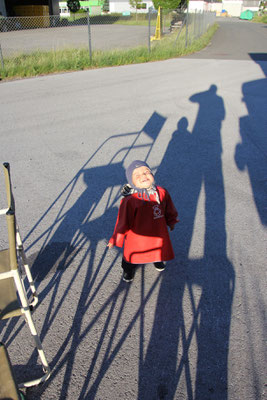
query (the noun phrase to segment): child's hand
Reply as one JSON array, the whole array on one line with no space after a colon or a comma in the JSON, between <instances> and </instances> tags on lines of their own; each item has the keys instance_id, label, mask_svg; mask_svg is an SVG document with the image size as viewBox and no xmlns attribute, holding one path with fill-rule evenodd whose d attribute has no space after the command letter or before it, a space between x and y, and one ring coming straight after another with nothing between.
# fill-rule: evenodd
<instances>
[{"instance_id":1,"label":"child's hand","mask_svg":"<svg viewBox=\"0 0 267 400\"><path fill-rule=\"evenodd\" d=\"M175 227L175 224L168 226L170 227L170 231L173 231Z\"/></svg>"},{"instance_id":2,"label":"child's hand","mask_svg":"<svg viewBox=\"0 0 267 400\"><path fill-rule=\"evenodd\" d=\"M107 247L110 249L115 246L111 243L108 243Z\"/></svg>"}]
</instances>

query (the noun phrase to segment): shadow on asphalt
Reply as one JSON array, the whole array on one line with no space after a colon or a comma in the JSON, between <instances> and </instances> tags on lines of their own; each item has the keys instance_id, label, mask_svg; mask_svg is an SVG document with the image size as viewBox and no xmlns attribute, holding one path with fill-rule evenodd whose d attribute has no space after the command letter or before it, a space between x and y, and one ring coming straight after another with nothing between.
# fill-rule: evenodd
<instances>
[{"instance_id":1,"label":"shadow on asphalt","mask_svg":"<svg viewBox=\"0 0 267 400\"><path fill-rule=\"evenodd\" d=\"M249 82L244 83L242 87L243 99L249 114L240 118L240 130L241 142L236 146L235 159L237 167L242 171L247 171L249 176L254 197L254 201L262 224L267 225L266 201L267 185L266 179L267 175L267 138L266 134L267 130L267 99L266 95L267 91L267 53L251 53L250 56L261 68L265 75L265 78Z\"/></svg>"},{"instance_id":2,"label":"shadow on asphalt","mask_svg":"<svg viewBox=\"0 0 267 400\"><path fill-rule=\"evenodd\" d=\"M82 386L78 399L96 399L98 388L137 320L140 324L139 365L138 399L175 399L182 375L186 382L186 393L182 394L188 399L228 400L228 359L231 312L235 283L235 273L226 251L225 202L224 183L221 158L222 154L221 126L225 116L224 100L217 94L217 86L211 85L206 91L192 95L189 100L198 105L198 114L191 133L188 129L187 116L179 116L178 124L156 173L156 181L168 189L179 212L181 222L172 235L176 258L152 285L150 295L157 287L158 295L152 330L146 353L144 349L144 323L147 300L144 293L145 270L141 269L141 292L140 307L122 334L116 339L117 330L129 293L129 286L121 281L114 291L107 294L97 313L82 332L81 327L84 315L93 303L119 257L119 252L108 267L106 273L100 281L96 282L101 266L106 262L107 250L104 251L100 259L96 259L97 244L104 239L108 240L113 230L117 212L117 202L120 197L120 191L114 188L125 183L123 162L129 163L132 151L138 150L138 140L144 132L150 140L145 146L147 159L153 150L166 118L155 112L141 131L112 137L103 143L84 165L33 228L28 237L32 234L46 215L54 208L58 211L53 224L35 240L32 246L42 240L43 244L39 252L32 257L32 273L37 283L48 278L48 284L39 295L42 302L50 293L50 303L40 336L43 340L62 305L64 298L55 306L55 302L65 271L75 262L75 270L72 278L65 290L65 296L70 291L82 267L89 257L89 262L74 313L72 326L54 357L50 362L53 371L50 381L41 386L27 390L28 398L38 398L64 368L65 374L59 399L66 399L74 365L76 349L91 329L96 325L101 314L106 310L107 318L99 339L94 345L94 357L88 361L88 371L83 371ZM258 108L252 107L249 94L251 90L261 94L267 79L245 83L243 87L244 100L250 114L239 121L242 143L238 145L236 155L237 166L241 169L247 166L260 218L265 225L259 169L263 137L262 118L266 100L259 100ZM203 256L198 259L191 259L190 252L194 231L198 229L196 218L198 203L203 190L205 197L204 217L205 225ZM90 168L90 163L113 138L120 139L126 136L133 140L128 148L120 148L111 157L110 162L99 167ZM107 188L108 181L110 190L110 200L104 214L96 219L92 217ZM256 143L258 157L254 157L247 138L247 125L253 123ZM80 177L85 181L86 188L70 208L68 204ZM96 366L108 328L112 335L101 365ZM15 337L20 328L14 323L6 332L6 336L13 334L10 340ZM115 305L119 310L115 325L109 326ZM196 341L197 355L191 352L192 341ZM266 61L256 60L266 72ZM30 366L37 361L34 353L29 361ZM94 370L98 371L94 380L90 379ZM67 346L71 349L62 357L63 352ZM59 201L63 196L65 201L57 208ZM185 297L190 304L185 306ZM111 194L117 190L113 200ZM122 161L116 162L123 155Z\"/></svg>"},{"instance_id":3,"label":"shadow on asphalt","mask_svg":"<svg viewBox=\"0 0 267 400\"><path fill-rule=\"evenodd\" d=\"M173 244L178 258L169 263L169 268L155 282L152 291L160 285L152 332L145 355L142 347L144 342L144 315L146 306L144 291L144 271L141 269L141 306L128 326L113 351L107 352L96 379L92 382L90 378L95 368L109 324L108 317L99 340L95 345L95 354L85 375L79 399L97 399L97 390L113 361L137 320L141 323L140 333L138 399L174 399L182 374L186 376L187 399L201 399L206 398L227 399L227 365L232 302L234 290L234 270L226 255L225 199L221 157L222 152L221 137L221 125L225 115L223 100L217 94L217 87L213 84L207 91L191 96L190 101L198 104L199 110L193 131L189 132L186 116L181 118L156 173L156 181L164 184L170 192L179 212L181 222L173 237ZM141 131L125 135L132 137L132 144L126 149L119 149L108 164L93 168L87 168L94 155L90 158L47 211L48 214L64 193L65 199L51 227L40 236L32 245L42 239L43 244L38 254L33 257L32 273L37 283L48 277L48 284L39 295L42 302L51 293L50 302L40 335L43 341L66 296L54 306L65 270L76 260L73 277L66 288L65 295L71 290L73 284L90 252L89 262L71 328L50 364L53 371L50 381L39 387L28 389L27 393L29 397L39 396L64 367L65 372L60 399L66 399L75 360L76 349L104 311L114 307L122 297L117 320L118 326L130 287L121 282L113 293L108 294L104 304L85 330L81 330L84 315L103 286L119 256L114 259L98 286L94 287L100 269L108 253L106 249L100 259L96 260L96 245L104 239L108 239L113 230L117 212L115 204L120 196L119 191L103 215L96 219L91 218L106 190L108 181L111 190L125 181L122 162L115 163L117 154L125 153L123 162L138 145L137 140L144 131L151 141L146 150L147 159L166 120L155 112ZM205 232L204 255L199 259L190 259L189 253L194 229L197 207L202 187L205 191ZM85 181L87 187L70 208L66 207L80 176ZM194 383L190 354L192 340L196 340L198 352L195 356L196 378ZM183 302L186 291L189 295L191 317L189 325ZM116 324L112 331L111 343L116 339ZM30 366L37 361L34 353L29 361ZM62 359L62 353L67 346L71 348ZM35 230L45 214L29 234Z\"/></svg>"},{"instance_id":4,"label":"shadow on asphalt","mask_svg":"<svg viewBox=\"0 0 267 400\"><path fill-rule=\"evenodd\" d=\"M138 399L152 398L167 399L175 399L181 375L185 375L187 390L186 399L227 399L227 366L232 302L234 290L235 273L226 253L225 198L221 156L222 152L221 135L221 124L225 117L224 101L217 94L217 87L213 84L209 89L201 93L197 93L190 97L190 101L198 104L198 113L193 130L189 133L187 117L182 117L178 123L178 129L174 133L156 175L158 182L164 182L178 208L181 221L178 232L173 241L177 256L177 260L163 277L159 293L153 329L144 363L141 367L139 393ZM205 193L205 232L203 257L199 259L190 259L190 249L194 230L198 230L196 223L196 215L200 194L203 189ZM196 376L193 380L192 360L190 356L190 349L194 335L196 335L198 353L194 361L196 365ZM189 293L191 303L186 312L192 312L191 325L187 323L188 317L185 312L184 299L185 292ZM156 387L158 392L156 398Z\"/></svg>"}]
</instances>

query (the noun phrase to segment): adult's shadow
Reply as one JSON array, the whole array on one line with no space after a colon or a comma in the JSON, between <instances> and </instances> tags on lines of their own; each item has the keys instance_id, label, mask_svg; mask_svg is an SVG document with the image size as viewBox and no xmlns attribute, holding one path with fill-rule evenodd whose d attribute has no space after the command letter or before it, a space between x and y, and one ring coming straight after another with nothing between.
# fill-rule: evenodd
<instances>
[{"instance_id":1,"label":"adult's shadow","mask_svg":"<svg viewBox=\"0 0 267 400\"><path fill-rule=\"evenodd\" d=\"M176 399L178 394L189 399L227 399L227 363L229 347L229 336L234 285L234 271L226 253L225 203L224 186L221 159L222 150L221 137L221 125L225 115L223 100L217 94L217 87L213 84L207 91L191 96L189 100L199 105L198 113L192 133L188 132L188 120L184 117L178 122L178 130L174 132L161 164L156 172L156 181L168 189L179 212L181 222L177 225L172 237L177 259L170 263L162 276L153 326L145 357L140 363L139 398ZM205 228L201 229L196 224L196 214L202 188L205 193L204 212ZM193 233L197 235L196 246L200 248L204 237L203 258L194 258L189 256Z\"/></svg>"},{"instance_id":2,"label":"adult's shadow","mask_svg":"<svg viewBox=\"0 0 267 400\"><path fill-rule=\"evenodd\" d=\"M267 108L267 54L258 53L254 53L249 55L262 69L265 75L265 78L260 79L244 83L242 87L243 99L248 111L247 115L240 118L240 130L241 142L236 146L235 159L237 167L242 171L247 170L250 180L255 203L261 223L267 225L266 201L267 187L267 138L266 134L267 130L267 116L266 112Z\"/></svg>"}]
</instances>

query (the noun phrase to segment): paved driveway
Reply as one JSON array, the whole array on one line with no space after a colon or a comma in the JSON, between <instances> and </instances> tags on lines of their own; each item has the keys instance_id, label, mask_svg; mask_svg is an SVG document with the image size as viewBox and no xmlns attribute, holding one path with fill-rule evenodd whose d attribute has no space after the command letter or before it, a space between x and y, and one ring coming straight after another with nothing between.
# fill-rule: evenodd
<instances>
[{"instance_id":1,"label":"paved driveway","mask_svg":"<svg viewBox=\"0 0 267 400\"><path fill-rule=\"evenodd\" d=\"M250 53L261 53L266 55L261 57L262 61L266 59L267 47L266 43L267 39L267 25L265 24L254 23L236 18L227 18L219 17L216 22L221 26L212 40L212 44L199 52L185 57L188 58L200 59L245 60L250 60Z\"/></svg>"},{"instance_id":2,"label":"paved driveway","mask_svg":"<svg viewBox=\"0 0 267 400\"><path fill-rule=\"evenodd\" d=\"M151 63L63 74L8 82L0 84L0 160L11 162L18 219L41 301L34 316L53 373L47 384L27 390L27 399L170 400L190 399L199 400L266 400L265 372L266 368L266 137L267 81L266 62L262 53L266 53L266 25L224 21L209 47L191 58L183 58ZM168 188L182 220L171 234L176 256L163 273L158 273L152 265L138 268L133 282L129 285L121 281L121 253L117 248L107 252L106 244L113 230L120 198L120 189L125 180L123 169L135 158L146 159L153 169L158 183ZM6 342L18 381L26 375L39 373L34 368L36 357L26 339L28 331L21 321L0 322L0 340ZM3 246L4 224L0 224L0 238ZM239 43L246 33L253 40ZM1 191L0 206L6 205ZM236 49L243 49L238 58ZM0 174L0 186L5 185Z\"/></svg>"}]
</instances>

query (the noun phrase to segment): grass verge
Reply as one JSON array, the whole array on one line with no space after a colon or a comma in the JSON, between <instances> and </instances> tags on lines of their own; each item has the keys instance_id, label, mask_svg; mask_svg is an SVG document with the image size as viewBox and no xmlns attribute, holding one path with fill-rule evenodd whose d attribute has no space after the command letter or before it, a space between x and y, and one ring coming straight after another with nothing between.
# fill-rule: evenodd
<instances>
[{"instance_id":1,"label":"grass verge","mask_svg":"<svg viewBox=\"0 0 267 400\"><path fill-rule=\"evenodd\" d=\"M256 15L254 16L252 21L254 22L265 23L267 24L267 15L261 16Z\"/></svg>"},{"instance_id":2,"label":"grass verge","mask_svg":"<svg viewBox=\"0 0 267 400\"><path fill-rule=\"evenodd\" d=\"M207 46L219 25L215 24L208 29L205 34L191 42L189 40L187 48L185 45L185 31L179 36L179 40L176 41L177 34L168 35L160 41L151 43L151 50L149 54L147 46L143 46L126 50L100 51L94 51L92 55L92 60L90 60L88 49L69 49L57 51L41 52L40 51L29 54L22 54L12 58L8 58L4 60L4 68L0 68L0 75L2 80L30 77L55 73L106 67L132 64L169 59L178 57L196 52Z\"/></svg>"}]
</instances>

